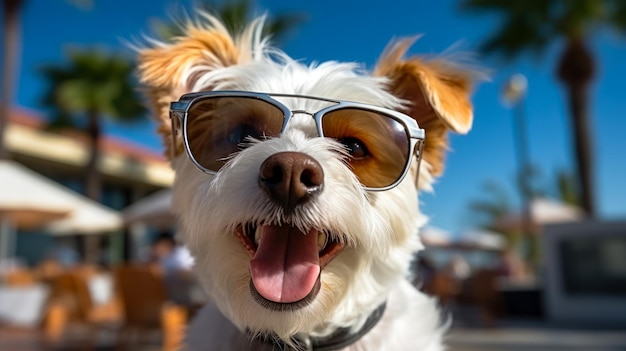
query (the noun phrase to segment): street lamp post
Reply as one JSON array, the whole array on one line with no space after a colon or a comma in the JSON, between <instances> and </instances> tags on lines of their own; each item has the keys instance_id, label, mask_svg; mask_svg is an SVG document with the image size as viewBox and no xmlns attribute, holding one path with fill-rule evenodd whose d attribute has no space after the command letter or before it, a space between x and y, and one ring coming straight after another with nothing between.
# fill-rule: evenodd
<instances>
[{"instance_id":1,"label":"street lamp post","mask_svg":"<svg viewBox=\"0 0 626 351\"><path fill-rule=\"evenodd\" d=\"M520 194L522 202L522 223L521 228L524 235L530 236L532 232L531 193L531 188L529 182L529 176L531 175L526 173L530 170L530 164L528 148L528 138L526 124L526 116L524 102L526 96L528 83L526 77L521 74L515 74L508 79L505 83L502 90L502 99L505 104L513 107L514 117L514 126L513 130L517 160L519 169L519 176Z\"/></svg>"}]
</instances>

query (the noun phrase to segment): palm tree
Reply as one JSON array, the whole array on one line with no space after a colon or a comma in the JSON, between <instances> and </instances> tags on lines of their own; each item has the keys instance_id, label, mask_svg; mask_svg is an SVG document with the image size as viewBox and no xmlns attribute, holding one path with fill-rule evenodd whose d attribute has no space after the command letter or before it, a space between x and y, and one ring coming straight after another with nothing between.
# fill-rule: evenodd
<instances>
[{"instance_id":1,"label":"palm tree","mask_svg":"<svg viewBox=\"0 0 626 351\"><path fill-rule=\"evenodd\" d=\"M8 151L4 143L5 130L8 122L8 118L10 113L16 72L20 48L19 49L20 35L20 14L23 3L23 0L3 0L3 12L4 16L3 27L4 35L2 75L1 79L2 83L0 95L0 159L8 158Z\"/></svg>"},{"instance_id":2,"label":"palm tree","mask_svg":"<svg viewBox=\"0 0 626 351\"><path fill-rule=\"evenodd\" d=\"M197 3L194 8L194 11L201 11L213 14L222 20L226 28L232 33L239 33L251 19L254 14L254 3L250 0L221 1L221 2L203 0ZM285 38L289 32L306 19L305 15L297 13L286 13L268 17L266 21L264 30L266 35L271 35L274 41L279 42ZM165 40L184 34L184 27L175 22L164 22L160 20L153 20L153 28L158 36Z\"/></svg>"},{"instance_id":3,"label":"palm tree","mask_svg":"<svg viewBox=\"0 0 626 351\"><path fill-rule=\"evenodd\" d=\"M563 203L576 206L580 206L581 203L579 194L576 190L576 178L575 174L569 171L565 170L559 170L556 175L555 185L557 196Z\"/></svg>"},{"instance_id":4,"label":"palm tree","mask_svg":"<svg viewBox=\"0 0 626 351\"><path fill-rule=\"evenodd\" d=\"M469 206L469 210L473 220L479 227L484 229L493 230L493 224L505 217L513 213L513 208L509 194L507 192L500 183L493 181L485 181L481 187L481 197L470 201Z\"/></svg>"},{"instance_id":5,"label":"palm tree","mask_svg":"<svg viewBox=\"0 0 626 351\"><path fill-rule=\"evenodd\" d=\"M626 1L622 0L461 0L461 8L470 11L494 11L504 15L504 20L499 28L492 31L492 35L483 42L480 50L485 53L498 53L506 59L511 59L526 51L531 51L540 54L554 41L563 41L563 47L557 61L556 75L567 91L570 114L574 135L573 139L578 177L581 205L588 215L593 217L596 212L593 188L593 156L588 114L589 86L594 77L596 66L594 56L589 47L592 36L600 27L606 27L626 33Z\"/></svg>"},{"instance_id":6,"label":"palm tree","mask_svg":"<svg viewBox=\"0 0 626 351\"><path fill-rule=\"evenodd\" d=\"M482 184L481 194L481 198L470 201L469 205L469 209L475 221L478 226L485 229L494 230L493 224L505 217L512 214L515 210L512 204L511 196L502 184L492 180L489 180ZM550 186L545 184L542 170L538 167L533 165L527 165L526 167L517 171L513 183L516 190L526 198L532 201L533 199L545 197L549 192ZM562 171L559 175L557 187L557 193L561 196L561 176L566 177L569 173Z\"/></svg>"},{"instance_id":7,"label":"palm tree","mask_svg":"<svg viewBox=\"0 0 626 351\"><path fill-rule=\"evenodd\" d=\"M118 56L92 50L70 52L68 64L59 66L51 65L43 67L42 73L49 86L43 100L44 105L50 108L53 114L51 122L51 126L62 127L72 127L85 131L89 138L89 157L86 165L85 180L85 192L87 196L95 200L99 200L101 189L101 181L98 166L100 155L101 124L103 118L110 118L121 121L132 121L145 116L145 111L132 79L134 67L128 59Z\"/></svg>"},{"instance_id":8,"label":"palm tree","mask_svg":"<svg viewBox=\"0 0 626 351\"><path fill-rule=\"evenodd\" d=\"M89 49L80 51L71 51L66 65L51 65L43 67L42 74L49 85L43 99L43 105L49 107L52 112L50 127L79 129L87 133L89 155L85 168L85 194L96 201L100 200L102 185L100 171L98 167L101 156L100 141L102 134L102 118L109 118L120 121L133 121L146 116L145 111L133 80L134 67L130 60L123 57ZM87 262L97 262L99 246L97 236L88 236L83 242L85 257Z\"/></svg>"},{"instance_id":9,"label":"palm tree","mask_svg":"<svg viewBox=\"0 0 626 351\"><path fill-rule=\"evenodd\" d=\"M488 181L482 184L481 197L473 200L469 204L469 212L478 227L502 234L506 241L508 248L519 251L520 257L524 259L529 268L538 260L538 240L536 235L531 235L533 228L529 225L517 228L503 229L502 224L506 218L512 216L515 211L511 201L511 196L500 183L493 181ZM517 193L522 193L532 204L533 199L545 197L547 193L544 184L541 170L533 165L529 165L517 172L514 184L518 189ZM525 208L523 214L527 215L529 208ZM523 218L524 222L530 218Z\"/></svg>"},{"instance_id":10,"label":"palm tree","mask_svg":"<svg viewBox=\"0 0 626 351\"><path fill-rule=\"evenodd\" d=\"M19 69L18 65L20 54L21 34L20 25L21 11L25 2L24 0L3 0L3 16L4 14L3 29L4 36L3 45L3 56L0 97L0 159L8 158L8 151L4 143L5 133L11 109L15 78L18 74ZM74 5L83 9L89 9L93 4L93 0L70 0Z\"/></svg>"}]
</instances>

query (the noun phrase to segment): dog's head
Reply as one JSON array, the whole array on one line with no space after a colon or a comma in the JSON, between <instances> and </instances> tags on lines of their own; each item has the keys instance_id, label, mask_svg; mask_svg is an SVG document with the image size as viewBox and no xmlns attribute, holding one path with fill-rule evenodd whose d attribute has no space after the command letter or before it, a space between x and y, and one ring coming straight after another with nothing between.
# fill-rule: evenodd
<instances>
[{"instance_id":1,"label":"dog's head","mask_svg":"<svg viewBox=\"0 0 626 351\"><path fill-rule=\"evenodd\" d=\"M206 24L188 24L185 36L141 50L139 58L140 78L148 94L176 174L173 190L173 208L180 220L180 235L196 259L196 271L204 286L221 311L238 326L257 332L269 332L286 339L297 333L324 335L339 327L360 325L386 298L389 292L406 274L414 253L421 248L417 230L426 220L418 211L417 189L429 190L435 177L442 172L449 130L465 134L472 125L472 109L469 97L473 74L445 61L403 57L413 40L396 41L385 51L373 72L366 72L354 64L333 62L307 66L268 46L261 34L263 19L256 20L240 34L229 34L217 19L205 15ZM171 115L169 103L180 99ZM211 92L207 94L180 96L199 92Z\"/></svg>"}]
</instances>

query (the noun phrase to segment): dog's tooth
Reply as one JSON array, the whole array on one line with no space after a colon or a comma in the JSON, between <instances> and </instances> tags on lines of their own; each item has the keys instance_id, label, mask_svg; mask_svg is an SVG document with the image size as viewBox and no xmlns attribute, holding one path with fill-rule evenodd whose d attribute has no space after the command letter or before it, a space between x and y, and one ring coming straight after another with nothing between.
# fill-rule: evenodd
<instances>
[{"instance_id":1,"label":"dog's tooth","mask_svg":"<svg viewBox=\"0 0 626 351\"><path fill-rule=\"evenodd\" d=\"M262 230L262 226L260 225L258 225L254 234L254 237L255 243L258 247L259 242L261 238Z\"/></svg>"},{"instance_id":2,"label":"dog's tooth","mask_svg":"<svg viewBox=\"0 0 626 351\"><path fill-rule=\"evenodd\" d=\"M327 233L323 232L319 232L317 240L318 250L318 251L322 251L325 247L327 242L328 237Z\"/></svg>"}]
</instances>

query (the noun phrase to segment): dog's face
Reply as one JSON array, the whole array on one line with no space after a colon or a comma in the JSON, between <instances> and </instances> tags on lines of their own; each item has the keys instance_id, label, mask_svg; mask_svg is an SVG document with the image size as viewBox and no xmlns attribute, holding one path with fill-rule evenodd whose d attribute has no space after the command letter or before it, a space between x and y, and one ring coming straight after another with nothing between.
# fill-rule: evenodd
<instances>
[{"instance_id":1,"label":"dog's face","mask_svg":"<svg viewBox=\"0 0 626 351\"><path fill-rule=\"evenodd\" d=\"M180 236L195 256L197 276L220 310L240 328L258 332L271 332L283 339L298 333L324 335L338 327L358 325L385 300L392 287L406 275L414 253L422 247L416 230L426 221L418 209L418 189L430 189L434 177L442 172L447 130L465 133L471 128L472 112L468 98L472 75L446 62L402 58L412 40L395 43L385 52L373 73L362 71L353 64L330 62L308 67L268 48L260 36L262 19L251 24L240 36L231 36L213 17L204 25L189 25L186 35L172 42L140 51L140 75L153 105L177 177L173 189L173 208L180 220ZM340 111L338 118L326 114L322 129L312 115L337 103L308 98L308 96L361 103L402 112L414 119L427 132L419 169L415 152L407 153L406 129L362 107ZM170 123L169 104L185 93L206 91L239 91L299 95L295 97L269 96L267 101L245 96L209 99L192 107L186 120L174 114L175 123ZM411 157L409 172L395 187L380 192L364 188L386 185L404 166ZM184 150L181 129L185 129L188 148L206 172L201 171ZM281 133L282 109L294 111Z\"/></svg>"}]
</instances>

